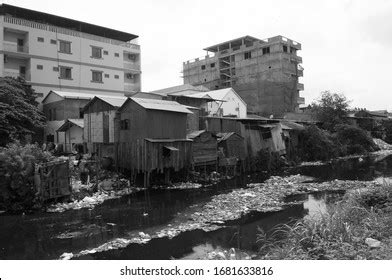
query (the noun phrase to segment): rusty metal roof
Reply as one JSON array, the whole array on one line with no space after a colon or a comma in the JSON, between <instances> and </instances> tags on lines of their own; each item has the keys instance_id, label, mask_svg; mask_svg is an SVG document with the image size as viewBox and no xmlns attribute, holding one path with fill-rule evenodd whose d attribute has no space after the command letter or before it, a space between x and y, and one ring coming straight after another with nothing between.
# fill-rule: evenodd
<instances>
[{"instance_id":1,"label":"rusty metal roof","mask_svg":"<svg viewBox=\"0 0 392 280\"><path fill-rule=\"evenodd\" d=\"M62 132L67 131L71 126L75 125L83 129L84 127L84 120L82 119L68 119L64 121L64 123L55 131Z\"/></svg>"},{"instance_id":2,"label":"rusty metal roof","mask_svg":"<svg viewBox=\"0 0 392 280\"><path fill-rule=\"evenodd\" d=\"M134 98L132 97L128 99L130 99L137 103L139 105L148 110L158 110L176 112L180 113L193 114L190 110L187 109L187 106L182 105L179 103L175 101L160 100L156 99L152 99Z\"/></svg>"}]
</instances>

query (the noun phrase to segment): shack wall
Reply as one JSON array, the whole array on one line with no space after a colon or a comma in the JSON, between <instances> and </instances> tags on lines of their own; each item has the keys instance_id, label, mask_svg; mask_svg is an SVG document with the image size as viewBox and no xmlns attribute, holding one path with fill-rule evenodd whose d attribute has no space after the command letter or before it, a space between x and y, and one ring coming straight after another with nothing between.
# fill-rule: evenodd
<instances>
[{"instance_id":1,"label":"shack wall","mask_svg":"<svg viewBox=\"0 0 392 280\"><path fill-rule=\"evenodd\" d=\"M212 164L216 163L217 157L217 139L213 136L211 132L205 131L198 136L193 139L192 151L193 163L195 165Z\"/></svg>"}]
</instances>

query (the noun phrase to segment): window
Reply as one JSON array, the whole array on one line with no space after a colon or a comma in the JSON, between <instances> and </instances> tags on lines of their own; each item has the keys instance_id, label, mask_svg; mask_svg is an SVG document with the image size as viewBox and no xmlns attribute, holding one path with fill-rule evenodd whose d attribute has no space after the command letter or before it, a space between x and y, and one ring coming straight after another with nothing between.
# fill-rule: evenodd
<instances>
[{"instance_id":1,"label":"window","mask_svg":"<svg viewBox=\"0 0 392 280\"><path fill-rule=\"evenodd\" d=\"M251 57L251 52L245 52L244 55L244 59L250 59Z\"/></svg>"},{"instance_id":2,"label":"window","mask_svg":"<svg viewBox=\"0 0 392 280\"><path fill-rule=\"evenodd\" d=\"M269 47L265 47L262 49L263 55L265 54L269 54L270 52L270 48Z\"/></svg>"},{"instance_id":3,"label":"window","mask_svg":"<svg viewBox=\"0 0 392 280\"><path fill-rule=\"evenodd\" d=\"M287 52L286 53L288 52L288 47L285 45L283 45L283 52Z\"/></svg>"},{"instance_id":4,"label":"window","mask_svg":"<svg viewBox=\"0 0 392 280\"><path fill-rule=\"evenodd\" d=\"M212 68L216 67L215 66L215 63L211 63L210 66Z\"/></svg>"},{"instance_id":5,"label":"window","mask_svg":"<svg viewBox=\"0 0 392 280\"><path fill-rule=\"evenodd\" d=\"M204 66L203 64L201 67L202 70L205 70L206 68L205 64Z\"/></svg>"},{"instance_id":6,"label":"window","mask_svg":"<svg viewBox=\"0 0 392 280\"><path fill-rule=\"evenodd\" d=\"M110 77L109 74L105 74L105 76L104 74L105 78L109 78Z\"/></svg>"},{"instance_id":7,"label":"window","mask_svg":"<svg viewBox=\"0 0 392 280\"><path fill-rule=\"evenodd\" d=\"M59 70L59 67L53 67L53 71L56 72L60 71Z\"/></svg>"},{"instance_id":8,"label":"window","mask_svg":"<svg viewBox=\"0 0 392 280\"><path fill-rule=\"evenodd\" d=\"M91 57L94 58L102 58L102 48L92 46L91 49L92 47L92 53Z\"/></svg>"},{"instance_id":9,"label":"window","mask_svg":"<svg viewBox=\"0 0 392 280\"><path fill-rule=\"evenodd\" d=\"M60 79L72 79L72 68L68 67L65 67L61 66L60 69Z\"/></svg>"},{"instance_id":10,"label":"window","mask_svg":"<svg viewBox=\"0 0 392 280\"><path fill-rule=\"evenodd\" d=\"M92 82L97 82L102 83L102 72L100 71L92 71Z\"/></svg>"},{"instance_id":11,"label":"window","mask_svg":"<svg viewBox=\"0 0 392 280\"><path fill-rule=\"evenodd\" d=\"M39 70L43 70L43 65L37 65L37 69Z\"/></svg>"},{"instance_id":12,"label":"window","mask_svg":"<svg viewBox=\"0 0 392 280\"><path fill-rule=\"evenodd\" d=\"M119 75L115 75L114 77L115 79L119 79Z\"/></svg>"},{"instance_id":13,"label":"window","mask_svg":"<svg viewBox=\"0 0 392 280\"><path fill-rule=\"evenodd\" d=\"M261 134L263 139L266 140L272 138L272 134L271 131L265 131L267 132L262 132Z\"/></svg>"},{"instance_id":14,"label":"window","mask_svg":"<svg viewBox=\"0 0 392 280\"><path fill-rule=\"evenodd\" d=\"M120 129L123 130L128 130L129 128L129 120L127 119L123 119L125 120L121 120L120 123Z\"/></svg>"},{"instance_id":15,"label":"window","mask_svg":"<svg viewBox=\"0 0 392 280\"><path fill-rule=\"evenodd\" d=\"M119 57L119 53L115 53L114 55L115 57Z\"/></svg>"},{"instance_id":16,"label":"window","mask_svg":"<svg viewBox=\"0 0 392 280\"><path fill-rule=\"evenodd\" d=\"M51 39L50 42L52 44L57 44L57 41L53 39Z\"/></svg>"},{"instance_id":17,"label":"window","mask_svg":"<svg viewBox=\"0 0 392 280\"><path fill-rule=\"evenodd\" d=\"M133 54L128 53L128 59L132 61L136 61L136 56L137 55Z\"/></svg>"},{"instance_id":18,"label":"window","mask_svg":"<svg viewBox=\"0 0 392 280\"><path fill-rule=\"evenodd\" d=\"M108 55L108 51L103 51L104 56L105 55Z\"/></svg>"},{"instance_id":19,"label":"window","mask_svg":"<svg viewBox=\"0 0 392 280\"><path fill-rule=\"evenodd\" d=\"M37 38L38 42L44 42L44 38L43 37L39 37Z\"/></svg>"},{"instance_id":20,"label":"window","mask_svg":"<svg viewBox=\"0 0 392 280\"><path fill-rule=\"evenodd\" d=\"M79 117L80 119L84 118L84 113L83 108L79 108Z\"/></svg>"},{"instance_id":21,"label":"window","mask_svg":"<svg viewBox=\"0 0 392 280\"><path fill-rule=\"evenodd\" d=\"M64 53L71 54L71 42L64 41L60 41L60 43L59 52Z\"/></svg>"}]
</instances>

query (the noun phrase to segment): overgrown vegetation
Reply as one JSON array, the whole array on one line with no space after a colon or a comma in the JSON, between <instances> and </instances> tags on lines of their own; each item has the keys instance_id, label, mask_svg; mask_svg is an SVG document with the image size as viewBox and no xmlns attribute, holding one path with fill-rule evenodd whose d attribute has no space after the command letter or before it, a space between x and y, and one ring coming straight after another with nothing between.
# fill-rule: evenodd
<instances>
[{"instance_id":1,"label":"overgrown vegetation","mask_svg":"<svg viewBox=\"0 0 392 280\"><path fill-rule=\"evenodd\" d=\"M357 190L356 192L347 194L342 202L330 208L327 213L323 214L319 217L311 219L304 219L292 225L286 225L277 230L269 237L263 232L259 235L260 257L266 259L392 259L392 186L386 184L366 190Z\"/></svg>"},{"instance_id":2,"label":"overgrown vegetation","mask_svg":"<svg viewBox=\"0 0 392 280\"><path fill-rule=\"evenodd\" d=\"M367 133L367 132L359 128L349 125L344 124L340 125L337 125L334 133L321 129L314 125L307 127L301 134L302 143L299 148L301 157L302 160L309 161L316 161L318 160L325 161L336 157L357 154L362 154L375 151L378 149L371 137Z\"/></svg>"},{"instance_id":3,"label":"overgrown vegetation","mask_svg":"<svg viewBox=\"0 0 392 280\"><path fill-rule=\"evenodd\" d=\"M45 123L45 118L38 108L38 103L36 100L37 95L31 86L27 85L23 79L16 79L9 77L0 77L0 146L4 146L13 141L25 141L26 136L29 135L34 137L40 129L44 127Z\"/></svg>"},{"instance_id":4,"label":"overgrown vegetation","mask_svg":"<svg viewBox=\"0 0 392 280\"><path fill-rule=\"evenodd\" d=\"M349 102L345 96L341 94L336 93L332 93L328 91L323 91L321 95L320 99L315 102L311 104L311 112L315 115L316 119L322 123L322 128L330 131L334 131L336 126L338 125L347 123L347 115L349 106Z\"/></svg>"},{"instance_id":5,"label":"overgrown vegetation","mask_svg":"<svg viewBox=\"0 0 392 280\"><path fill-rule=\"evenodd\" d=\"M36 194L36 190L34 182L34 177L35 165L41 163L50 161L53 158L50 153L44 151L37 145L22 145L17 142L7 145L6 147L0 148L0 176L1 180L0 185L0 208L9 210L15 212L23 211L27 209L31 209L40 206L40 202L37 199Z\"/></svg>"}]
</instances>

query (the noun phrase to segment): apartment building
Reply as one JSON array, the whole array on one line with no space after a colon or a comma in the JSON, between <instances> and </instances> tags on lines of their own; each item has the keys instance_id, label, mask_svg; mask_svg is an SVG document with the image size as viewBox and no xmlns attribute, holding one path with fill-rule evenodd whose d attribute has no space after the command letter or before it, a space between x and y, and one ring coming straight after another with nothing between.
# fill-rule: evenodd
<instances>
[{"instance_id":1,"label":"apartment building","mask_svg":"<svg viewBox=\"0 0 392 280\"><path fill-rule=\"evenodd\" d=\"M304 104L304 98L300 97L300 91L304 89L304 85L298 79L303 76L302 59L297 53L301 48L301 44L282 36L277 36L262 40L251 36L245 36L240 38L211 46L204 49L208 53L205 57L192 60L183 63L183 76L184 84L190 84L196 86L204 86L212 90L224 88L233 88L247 104L248 113L270 116L280 116L287 112L297 112L300 104Z\"/></svg>"},{"instance_id":2,"label":"apartment building","mask_svg":"<svg viewBox=\"0 0 392 280\"><path fill-rule=\"evenodd\" d=\"M3 3L0 7L0 76L23 77L40 95L39 101L52 90L79 92L96 94L119 95L130 94L141 90L140 47L137 43L137 35L49 14L9 5Z\"/></svg>"}]
</instances>

